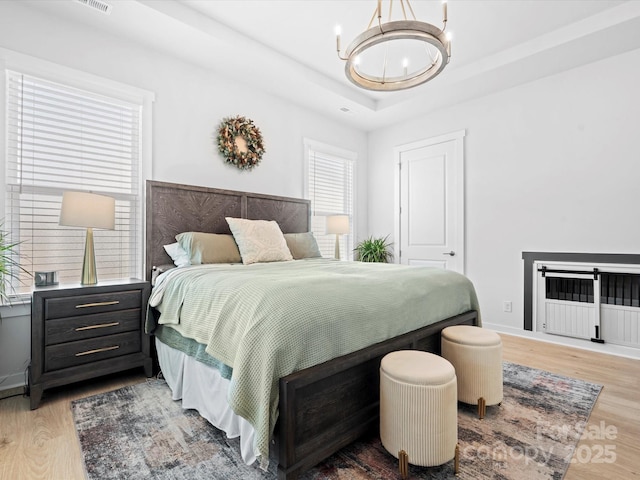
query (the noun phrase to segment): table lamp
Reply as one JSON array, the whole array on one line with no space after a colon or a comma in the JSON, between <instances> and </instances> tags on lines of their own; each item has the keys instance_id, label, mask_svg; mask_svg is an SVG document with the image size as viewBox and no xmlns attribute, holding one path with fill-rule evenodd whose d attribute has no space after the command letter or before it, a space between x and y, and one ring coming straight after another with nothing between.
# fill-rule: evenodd
<instances>
[{"instance_id":1,"label":"table lamp","mask_svg":"<svg viewBox=\"0 0 640 480\"><path fill-rule=\"evenodd\" d=\"M86 227L86 239L81 281L81 285L93 285L97 283L97 279L93 235L93 228L97 228L111 230L115 230L115 198L86 192L77 192L69 191L63 193L62 205L59 223L62 226Z\"/></svg>"},{"instance_id":2,"label":"table lamp","mask_svg":"<svg viewBox=\"0 0 640 480\"><path fill-rule=\"evenodd\" d=\"M335 249L335 259L340 259L339 235L344 234L348 234L350 230L349 225L349 219L348 215L332 215L326 217L326 234L336 234Z\"/></svg>"}]
</instances>

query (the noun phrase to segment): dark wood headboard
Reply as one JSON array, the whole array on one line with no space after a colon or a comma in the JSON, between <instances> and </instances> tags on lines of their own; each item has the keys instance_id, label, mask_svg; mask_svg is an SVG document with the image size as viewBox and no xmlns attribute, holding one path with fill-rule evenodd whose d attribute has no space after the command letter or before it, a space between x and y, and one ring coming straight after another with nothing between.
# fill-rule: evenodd
<instances>
[{"instance_id":1,"label":"dark wood headboard","mask_svg":"<svg viewBox=\"0 0 640 480\"><path fill-rule=\"evenodd\" d=\"M180 233L190 231L231 234L225 216L259 220L276 220L284 233L300 233L310 231L311 212L309 200L244 192L162 182L148 180L146 186L146 279L150 280L152 267L171 263L171 259L166 253L163 246L175 242L175 236Z\"/></svg>"}]
</instances>

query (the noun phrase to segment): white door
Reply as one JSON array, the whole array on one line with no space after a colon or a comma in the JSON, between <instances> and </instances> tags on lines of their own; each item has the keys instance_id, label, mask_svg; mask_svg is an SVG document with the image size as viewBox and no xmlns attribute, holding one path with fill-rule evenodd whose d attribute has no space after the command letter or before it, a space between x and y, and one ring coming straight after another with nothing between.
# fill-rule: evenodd
<instances>
[{"instance_id":1,"label":"white door","mask_svg":"<svg viewBox=\"0 0 640 480\"><path fill-rule=\"evenodd\" d=\"M395 148L397 176L396 243L400 248L396 252L396 260L403 264L432 266L464 273L464 159L463 144L464 130L452 134L408 144Z\"/></svg>"}]
</instances>

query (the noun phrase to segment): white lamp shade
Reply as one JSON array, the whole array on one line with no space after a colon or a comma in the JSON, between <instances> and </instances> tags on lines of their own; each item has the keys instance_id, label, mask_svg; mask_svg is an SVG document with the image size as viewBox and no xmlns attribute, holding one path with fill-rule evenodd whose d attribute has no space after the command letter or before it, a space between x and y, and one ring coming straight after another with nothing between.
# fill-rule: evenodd
<instances>
[{"instance_id":1,"label":"white lamp shade","mask_svg":"<svg viewBox=\"0 0 640 480\"><path fill-rule=\"evenodd\" d=\"M62 205L59 224L63 226L69 226L93 228L97 228L111 230L115 230L115 199L111 197L85 192L75 192L69 191L63 193Z\"/></svg>"},{"instance_id":2,"label":"white lamp shade","mask_svg":"<svg viewBox=\"0 0 640 480\"><path fill-rule=\"evenodd\" d=\"M349 217L346 215L334 215L326 217L326 234L349 234Z\"/></svg>"}]
</instances>

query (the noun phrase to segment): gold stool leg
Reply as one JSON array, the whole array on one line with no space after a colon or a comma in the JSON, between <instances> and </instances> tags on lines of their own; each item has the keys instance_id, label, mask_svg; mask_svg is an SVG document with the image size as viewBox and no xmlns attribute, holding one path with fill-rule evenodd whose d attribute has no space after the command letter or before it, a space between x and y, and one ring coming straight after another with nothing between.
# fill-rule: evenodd
<instances>
[{"instance_id":1,"label":"gold stool leg","mask_svg":"<svg viewBox=\"0 0 640 480\"><path fill-rule=\"evenodd\" d=\"M459 471L459 463L460 457L459 459L460 453L459 448L459 444L456 444L455 450L454 463L454 474L457 475Z\"/></svg>"},{"instance_id":2,"label":"gold stool leg","mask_svg":"<svg viewBox=\"0 0 640 480\"><path fill-rule=\"evenodd\" d=\"M486 413L486 400L482 397L481 396L478 400L478 413L479 419L483 419Z\"/></svg>"},{"instance_id":3,"label":"gold stool leg","mask_svg":"<svg viewBox=\"0 0 640 480\"><path fill-rule=\"evenodd\" d=\"M408 477L408 454L403 450L402 450L398 453L399 465L399 471L402 478L404 480Z\"/></svg>"}]
</instances>

